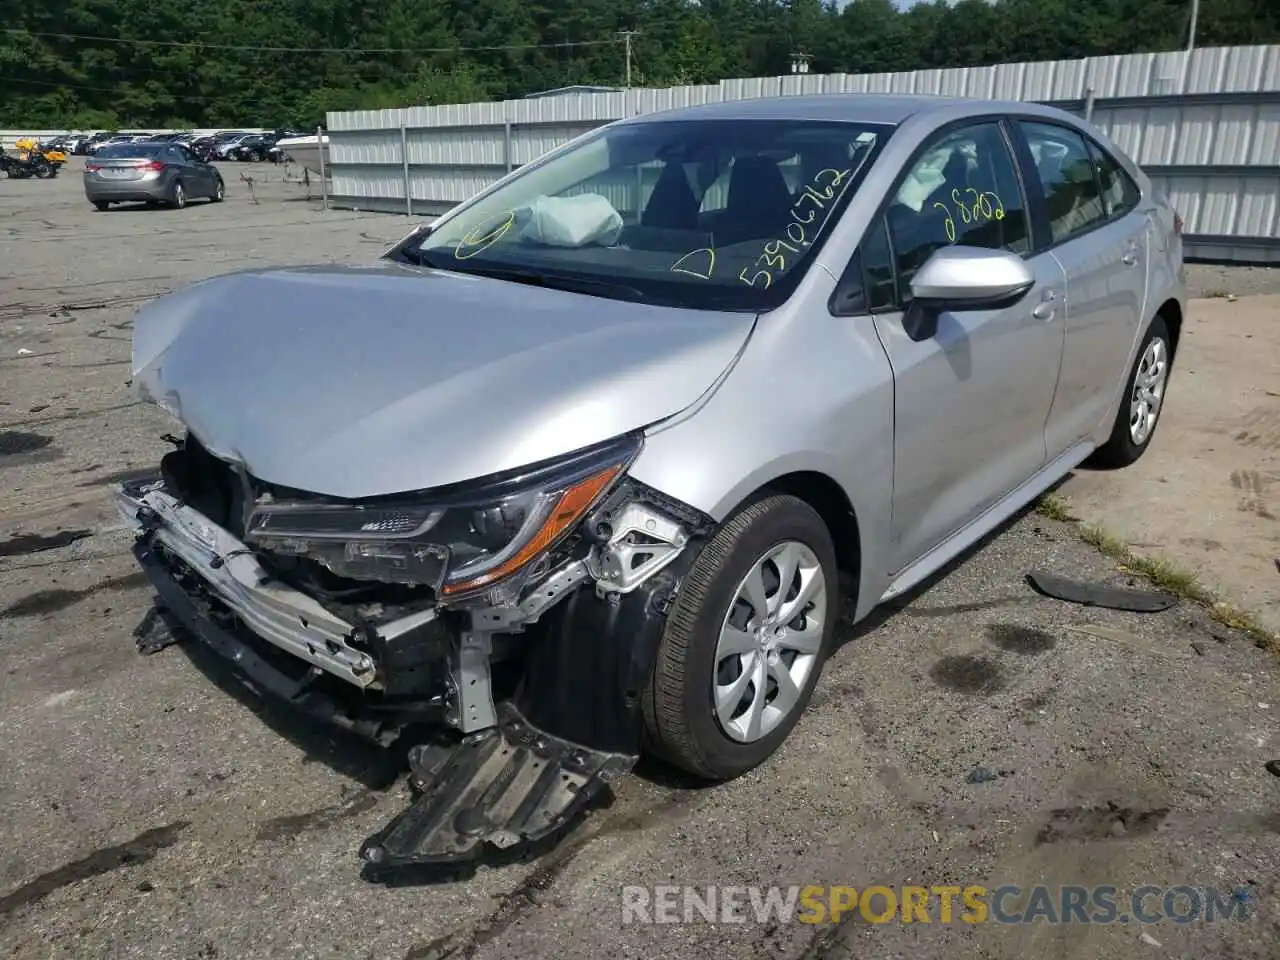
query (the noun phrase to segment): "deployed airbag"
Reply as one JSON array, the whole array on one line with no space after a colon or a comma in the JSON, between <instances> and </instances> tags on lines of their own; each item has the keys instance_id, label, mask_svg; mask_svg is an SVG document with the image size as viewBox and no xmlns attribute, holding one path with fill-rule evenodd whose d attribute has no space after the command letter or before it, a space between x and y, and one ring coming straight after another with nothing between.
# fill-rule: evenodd
<instances>
[{"instance_id":1,"label":"deployed airbag","mask_svg":"<svg viewBox=\"0 0 1280 960\"><path fill-rule=\"evenodd\" d=\"M568 197L541 196L529 206L529 218L522 230L522 239L551 246L572 248L594 243L612 244L616 241L623 225L622 217L605 196L597 194L582 194Z\"/></svg>"}]
</instances>

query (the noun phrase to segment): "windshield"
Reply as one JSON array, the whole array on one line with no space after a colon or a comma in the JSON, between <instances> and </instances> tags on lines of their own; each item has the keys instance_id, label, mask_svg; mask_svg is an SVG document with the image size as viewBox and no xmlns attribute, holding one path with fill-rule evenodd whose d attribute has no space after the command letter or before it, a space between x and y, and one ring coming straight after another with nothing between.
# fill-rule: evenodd
<instances>
[{"instance_id":1,"label":"windshield","mask_svg":"<svg viewBox=\"0 0 1280 960\"><path fill-rule=\"evenodd\" d=\"M98 151L96 155L96 159L131 158L143 158L159 156L160 151L168 144L156 143L136 142L138 143L124 143L107 146Z\"/></svg>"},{"instance_id":2,"label":"windshield","mask_svg":"<svg viewBox=\"0 0 1280 960\"><path fill-rule=\"evenodd\" d=\"M428 232L408 238L389 255L420 265L574 289L605 296L699 308L758 311L777 307L791 294L891 132L891 126L796 120L653 121L607 127L528 169Z\"/></svg>"}]
</instances>

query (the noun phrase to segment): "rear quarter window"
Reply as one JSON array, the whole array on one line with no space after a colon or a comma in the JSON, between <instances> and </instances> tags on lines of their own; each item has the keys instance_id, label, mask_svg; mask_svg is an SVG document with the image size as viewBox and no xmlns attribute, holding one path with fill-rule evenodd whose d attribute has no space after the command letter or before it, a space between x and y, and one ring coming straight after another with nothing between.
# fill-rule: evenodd
<instances>
[{"instance_id":1,"label":"rear quarter window","mask_svg":"<svg viewBox=\"0 0 1280 960\"><path fill-rule=\"evenodd\" d=\"M1116 159L1099 145L1090 141L1088 147L1097 173L1106 215L1111 218L1123 216L1136 208L1141 198L1141 190Z\"/></svg>"}]
</instances>

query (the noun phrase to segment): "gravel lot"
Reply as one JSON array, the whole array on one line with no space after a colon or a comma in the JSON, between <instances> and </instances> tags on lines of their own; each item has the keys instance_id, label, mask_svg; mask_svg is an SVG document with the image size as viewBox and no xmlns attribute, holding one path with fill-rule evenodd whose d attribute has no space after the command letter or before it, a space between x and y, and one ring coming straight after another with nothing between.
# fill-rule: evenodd
<instances>
[{"instance_id":1,"label":"gravel lot","mask_svg":"<svg viewBox=\"0 0 1280 960\"><path fill-rule=\"evenodd\" d=\"M857 630L846 627L808 715L778 758L732 785L699 790L656 766L620 783L615 801L541 862L483 870L467 883L386 889L358 879L358 842L401 808L408 793L387 762L357 742L303 725L284 709L259 702L198 650L174 648L144 660L129 635L150 605L105 491L113 476L157 461L169 423L154 410L134 404L127 390L130 314L139 301L201 277L252 265L371 259L407 229L403 218L324 211L271 169L254 205L230 164L226 204L97 214L84 201L74 169L52 182L0 180L0 764L0 818L10 839L0 850L0 954L16 957L333 958L859 957L1275 957L1280 935L1280 783L1263 765L1280 754L1280 691L1273 658L1188 605L1145 616L1072 606L1032 594L1022 576L1035 567L1089 580L1129 581L1066 526L1030 514L925 589ZM1244 888L1257 912L1245 922L1096 926L710 924L621 926L620 885L674 884L1107 884ZM968 782L978 766L999 774L990 782ZM1250 271L1248 283L1274 282L1275 271ZM1195 282L1224 286L1215 271Z\"/></svg>"}]
</instances>

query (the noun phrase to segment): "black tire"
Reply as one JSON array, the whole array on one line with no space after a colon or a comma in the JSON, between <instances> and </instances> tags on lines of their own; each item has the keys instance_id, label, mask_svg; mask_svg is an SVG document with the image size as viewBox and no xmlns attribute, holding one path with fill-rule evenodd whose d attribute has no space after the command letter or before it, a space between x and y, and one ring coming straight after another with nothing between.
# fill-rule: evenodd
<instances>
[{"instance_id":1,"label":"black tire","mask_svg":"<svg viewBox=\"0 0 1280 960\"><path fill-rule=\"evenodd\" d=\"M171 188L168 202L169 206L175 209L184 209L187 201L184 184L178 179Z\"/></svg>"},{"instance_id":2,"label":"black tire","mask_svg":"<svg viewBox=\"0 0 1280 960\"><path fill-rule=\"evenodd\" d=\"M56 169L50 164L46 162L40 162L35 165L34 170L35 177L42 179L49 179L56 175Z\"/></svg>"},{"instance_id":3,"label":"black tire","mask_svg":"<svg viewBox=\"0 0 1280 960\"><path fill-rule=\"evenodd\" d=\"M214 194L210 198L210 202L215 203L221 202L224 198L225 194L225 184L221 177L218 177L216 183Z\"/></svg>"},{"instance_id":4,"label":"black tire","mask_svg":"<svg viewBox=\"0 0 1280 960\"><path fill-rule=\"evenodd\" d=\"M1127 376L1125 387L1109 439L1086 460L1084 466L1096 469L1119 469L1133 464L1145 453L1158 430L1167 396L1168 381L1173 355L1171 335L1163 316L1155 315L1140 345L1133 365ZM1141 443L1135 442L1130 429L1131 405L1136 389L1136 381L1149 348L1156 339L1162 341L1166 368L1160 403L1156 411L1156 419Z\"/></svg>"},{"instance_id":5,"label":"black tire","mask_svg":"<svg viewBox=\"0 0 1280 960\"><path fill-rule=\"evenodd\" d=\"M838 579L832 538L822 518L807 503L790 495L769 495L752 503L724 523L713 539L702 548L669 614L647 690L642 698L645 746L649 752L694 775L714 782L732 779L759 765L778 749L805 710L831 646L839 603ZM811 550L822 568L826 589L823 634L816 658L795 708L770 733L753 742L741 743L727 736L713 712L711 700L717 645L723 622L740 583L753 566L773 546L788 540L802 543Z\"/></svg>"},{"instance_id":6,"label":"black tire","mask_svg":"<svg viewBox=\"0 0 1280 960\"><path fill-rule=\"evenodd\" d=\"M106 201L94 201L93 204L97 211L102 212L109 211L110 203Z\"/></svg>"}]
</instances>

